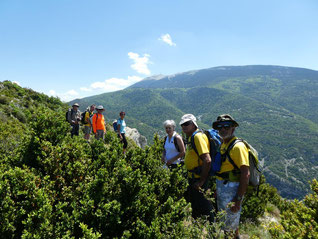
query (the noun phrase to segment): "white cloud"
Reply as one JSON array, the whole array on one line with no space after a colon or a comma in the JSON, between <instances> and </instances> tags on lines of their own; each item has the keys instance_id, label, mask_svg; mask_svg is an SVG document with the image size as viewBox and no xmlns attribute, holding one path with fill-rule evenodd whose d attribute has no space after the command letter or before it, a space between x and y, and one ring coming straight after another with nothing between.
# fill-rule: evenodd
<instances>
[{"instance_id":1,"label":"white cloud","mask_svg":"<svg viewBox=\"0 0 318 239\"><path fill-rule=\"evenodd\" d=\"M92 83L89 87L81 87L80 90L85 92L100 91L105 92L109 92L114 91L121 90L143 79L141 78L143 77L135 76L128 76L128 78L127 79L119 78L114 78L106 79L105 81L97 82Z\"/></svg>"},{"instance_id":2,"label":"white cloud","mask_svg":"<svg viewBox=\"0 0 318 239\"><path fill-rule=\"evenodd\" d=\"M81 87L80 89L80 93L73 89L68 91L64 93L58 93L53 90L51 90L47 93L49 96L53 96L58 97L63 101L68 102L75 99L76 98L80 98L107 92L109 92L121 90L143 79L142 77L136 76L128 76L127 79L119 78L114 78L106 79L105 81L95 82L93 83L89 86Z\"/></svg>"},{"instance_id":3,"label":"white cloud","mask_svg":"<svg viewBox=\"0 0 318 239\"><path fill-rule=\"evenodd\" d=\"M55 91L54 90L50 90L48 94L50 96L56 96L57 95Z\"/></svg>"},{"instance_id":4,"label":"white cloud","mask_svg":"<svg viewBox=\"0 0 318 239\"><path fill-rule=\"evenodd\" d=\"M161 37L157 40L160 40L171 46L176 46L176 45L172 40L171 36L168 34L163 34L165 35L161 35Z\"/></svg>"},{"instance_id":5,"label":"white cloud","mask_svg":"<svg viewBox=\"0 0 318 239\"><path fill-rule=\"evenodd\" d=\"M80 94L76 91L73 89L68 91L64 93L62 93L60 94L55 92L54 90L50 90L50 93L53 93L54 91L55 95L53 95L59 97L62 101L67 102L72 100L76 98L79 98Z\"/></svg>"},{"instance_id":6,"label":"white cloud","mask_svg":"<svg viewBox=\"0 0 318 239\"><path fill-rule=\"evenodd\" d=\"M151 73L149 69L148 68L148 64L150 64L151 63L149 59L150 55L148 54L144 54L144 56L142 57L139 56L139 54L131 52L128 53L129 58L133 60L134 62L135 63L131 65L131 68L137 71L138 73L146 75L150 75Z\"/></svg>"},{"instance_id":7,"label":"white cloud","mask_svg":"<svg viewBox=\"0 0 318 239\"><path fill-rule=\"evenodd\" d=\"M83 87L81 87L80 90L84 92L90 92L93 90L91 88Z\"/></svg>"}]
</instances>

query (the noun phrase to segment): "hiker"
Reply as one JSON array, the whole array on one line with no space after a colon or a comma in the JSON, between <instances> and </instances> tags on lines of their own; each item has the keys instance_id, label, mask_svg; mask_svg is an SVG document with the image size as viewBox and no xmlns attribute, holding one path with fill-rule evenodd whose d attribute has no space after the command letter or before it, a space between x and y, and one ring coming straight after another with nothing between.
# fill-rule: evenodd
<instances>
[{"instance_id":1,"label":"hiker","mask_svg":"<svg viewBox=\"0 0 318 239\"><path fill-rule=\"evenodd\" d=\"M164 140L164 148L162 156L162 162L171 169L176 168L177 168L180 163L181 163L181 159L185 154L185 149L183 141L181 136L175 132L175 130L176 124L174 120L166 120L163 124L167 134Z\"/></svg>"},{"instance_id":2,"label":"hiker","mask_svg":"<svg viewBox=\"0 0 318 239\"><path fill-rule=\"evenodd\" d=\"M126 130L126 123L124 119L125 115L125 112L123 111L121 111L119 115L120 117L117 121L117 130L118 136L123 144L123 152L125 155L126 149L128 144L125 136Z\"/></svg>"},{"instance_id":3,"label":"hiker","mask_svg":"<svg viewBox=\"0 0 318 239\"><path fill-rule=\"evenodd\" d=\"M248 186L250 172L249 171L249 161L248 150L243 142L237 142L228 153L226 149L231 148L231 143L238 138L234 136L235 129L240 125L234 120L234 118L228 114L224 114L217 117L217 120L213 123L212 127L218 131L223 140L220 151L221 151L222 159L221 169L218 174L216 182L217 192L217 203L219 211L224 210L226 212L224 220L225 220L224 230L226 236L230 236L234 231L234 238L239 238L239 223L242 206L242 201ZM235 170L235 168L230 161L229 156L237 166L239 170Z\"/></svg>"},{"instance_id":4,"label":"hiker","mask_svg":"<svg viewBox=\"0 0 318 239\"><path fill-rule=\"evenodd\" d=\"M89 107L88 107L83 116L82 122L84 123L84 134L85 132L84 139L86 139L89 143L90 136L92 129L91 118L95 109L95 104L94 104Z\"/></svg>"},{"instance_id":5,"label":"hiker","mask_svg":"<svg viewBox=\"0 0 318 239\"><path fill-rule=\"evenodd\" d=\"M212 202L205 197L205 192L208 186L208 173L210 169L211 163L211 158L209 154L209 147L210 149L209 141L207 137L204 133L196 133L194 136L194 141L198 154L195 151L189 143L185 154L185 158L184 162L186 167L188 171L188 179L189 185L187 190L187 194L188 200L191 204L192 208L192 215L195 219L201 216L206 216L210 221L213 219L212 208ZM179 124L181 125L183 131L187 137L187 142L191 142L191 136L197 131L199 131L195 116L190 114L183 115ZM201 174L196 174L190 171L199 166L199 163L202 167Z\"/></svg>"},{"instance_id":6,"label":"hiker","mask_svg":"<svg viewBox=\"0 0 318 239\"><path fill-rule=\"evenodd\" d=\"M74 103L72 106L72 109L69 109L68 112L67 118L69 123L70 123L72 129L71 130L71 137L75 136L74 135L78 136L79 134L79 130L81 118L81 112L77 109L79 109L79 105L78 103Z\"/></svg>"},{"instance_id":7,"label":"hiker","mask_svg":"<svg viewBox=\"0 0 318 239\"><path fill-rule=\"evenodd\" d=\"M93 130L96 139L104 139L105 133L106 133L105 120L103 114L102 114L105 110L103 106L101 105L100 105L96 107L97 113L94 114L92 118L92 122Z\"/></svg>"}]
</instances>

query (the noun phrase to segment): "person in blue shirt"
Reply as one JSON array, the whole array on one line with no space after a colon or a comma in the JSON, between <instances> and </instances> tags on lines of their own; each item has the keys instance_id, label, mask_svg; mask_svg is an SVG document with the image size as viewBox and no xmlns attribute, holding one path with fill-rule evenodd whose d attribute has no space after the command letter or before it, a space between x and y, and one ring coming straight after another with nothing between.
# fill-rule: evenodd
<instances>
[{"instance_id":1,"label":"person in blue shirt","mask_svg":"<svg viewBox=\"0 0 318 239\"><path fill-rule=\"evenodd\" d=\"M123 144L123 152L125 155L126 149L128 144L125 136L126 130L125 131L126 125L126 123L124 119L125 115L125 112L123 111L121 111L119 115L120 115L120 117L117 121L117 126L118 136Z\"/></svg>"}]
</instances>

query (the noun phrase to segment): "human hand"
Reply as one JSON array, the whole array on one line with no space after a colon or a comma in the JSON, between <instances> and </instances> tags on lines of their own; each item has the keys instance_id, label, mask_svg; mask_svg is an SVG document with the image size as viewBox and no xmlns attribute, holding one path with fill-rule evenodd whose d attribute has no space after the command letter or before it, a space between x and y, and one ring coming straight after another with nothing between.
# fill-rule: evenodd
<instances>
[{"instance_id":1,"label":"human hand","mask_svg":"<svg viewBox=\"0 0 318 239\"><path fill-rule=\"evenodd\" d=\"M231 212L235 213L239 211L241 206L241 201L237 200L234 199L233 201L232 199L232 203L230 207Z\"/></svg>"},{"instance_id":2,"label":"human hand","mask_svg":"<svg viewBox=\"0 0 318 239\"><path fill-rule=\"evenodd\" d=\"M203 190L200 188L202 187L204 183L200 181L197 182L193 184L193 188L199 191Z\"/></svg>"},{"instance_id":3,"label":"human hand","mask_svg":"<svg viewBox=\"0 0 318 239\"><path fill-rule=\"evenodd\" d=\"M172 161L170 160L168 161L167 161L166 165L168 166L172 164Z\"/></svg>"}]
</instances>

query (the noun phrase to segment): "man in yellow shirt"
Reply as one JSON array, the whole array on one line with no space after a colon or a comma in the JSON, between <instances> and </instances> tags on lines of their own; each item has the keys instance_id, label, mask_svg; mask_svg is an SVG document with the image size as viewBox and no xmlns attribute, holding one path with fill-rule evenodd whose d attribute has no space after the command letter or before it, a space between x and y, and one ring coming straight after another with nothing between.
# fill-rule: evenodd
<instances>
[{"instance_id":1,"label":"man in yellow shirt","mask_svg":"<svg viewBox=\"0 0 318 239\"><path fill-rule=\"evenodd\" d=\"M92 129L92 127L91 120L90 120L93 115L93 113L95 109L95 104L92 105L88 108L87 109L84 116L84 123L85 121L84 128L84 134L85 132L84 139L86 139L89 143L90 136Z\"/></svg>"},{"instance_id":2,"label":"man in yellow shirt","mask_svg":"<svg viewBox=\"0 0 318 239\"><path fill-rule=\"evenodd\" d=\"M217 193L217 202L219 211L226 210L224 231L227 236L234 232L234 238L239 238L239 228L238 230L241 209L241 205L243 198L248 186L249 178L249 161L248 150L243 142L236 142L237 137L234 136L235 128L240 125L235 121L233 117L227 114L224 114L217 117L217 119L212 125L214 129L218 130L220 135L224 139L220 150L223 158L221 168L216 181Z\"/></svg>"},{"instance_id":3,"label":"man in yellow shirt","mask_svg":"<svg viewBox=\"0 0 318 239\"><path fill-rule=\"evenodd\" d=\"M188 176L189 186L187 190L188 201L191 203L192 209L192 216L195 218L202 216L206 216L212 221L212 203L205 196L204 192L207 188L208 175L211 165L211 159L209 153L209 147L210 149L209 141L206 135L198 130L198 125L197 125L195 116L191 114L185 114L181 119L180 124L184 133L185 133L190 143L191 137L194 137L194 142L198 152L198 155L193 148L188 144L185 156L185 165L188 171ZM201 166L201 172L197 174L190 171L199 166Z\"/></svg>"}]
</instances>

